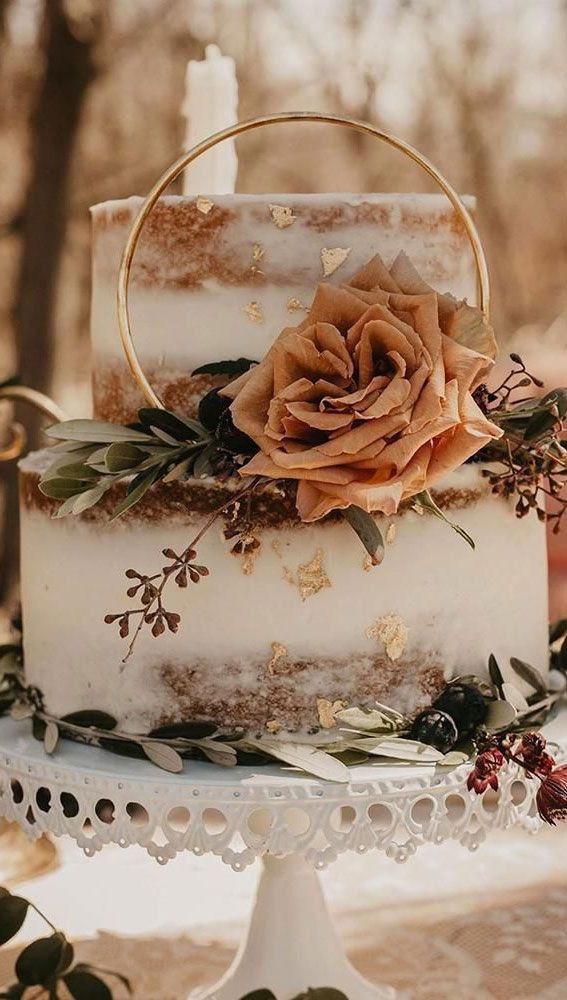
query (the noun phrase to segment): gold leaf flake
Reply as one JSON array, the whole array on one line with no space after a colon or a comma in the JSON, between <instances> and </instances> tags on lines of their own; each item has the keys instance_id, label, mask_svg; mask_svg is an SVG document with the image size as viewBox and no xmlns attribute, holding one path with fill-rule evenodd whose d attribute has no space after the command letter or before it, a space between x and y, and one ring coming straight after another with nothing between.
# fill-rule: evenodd
<instances>
[{"instance_id":1,"label":"gold leaf flake","mask_svg":"<svg viewBox=\"0 0 567 1000\"><path fill-rule=\"evenodd\" d=\"M271 546L275 554L281 559L281 542L278 538L271 541Z\"/></svg>"},{"instance_id":2,"label":"gold leaf flake","mask_svg":"<svg viewBox=\"0 0 567 1000\"><path fill-rule=\"evenodd\" d=\"M372 560L371 555L366 555L363 561L363 570L366 572L370 572L375 564Z\"/></svg>"},{"instance_id":3,"label":"gold leaf flake","mask_svg":"<svg viewBox=\"0 0 567 1000\"><path fill-rule=\"evenodd\" d=\"M295 222L297 217L294 215L291 208L287 206L283 206L275 204L270 204L269 208L271 216L273 222L278 228L283 229L289 227Z\"/></svg>"},{"instance_id":4,"label":"gold leaf flake","mask_svg":"<svg viewBox=\"0 0 567 1000\"><path fill-rule=\"evenodd\" d=\"M276 733L280 732L282 728L282 724L275 720L271 720L266 723L266 730L272 733Z\"/></svg>"},{"instance_id":5,"label":"gold leaf flake","mask_svg":"<svg viewBox=\"0 0 567 1000\"><path fill-rule=\"evenodd\" d=\"M255 561L261 549L258 547L250 550L242 556L241 567L242 573L247 576L252 575Z\"/></svg>"},{"instance_id":6,"label":"gold leaf flake","mask_svg":"<svg viewBox=\"0 0 567 1000\"><path fill-rule=\"evenodd\" d=\"M198 196L196 200L196 207L198 211L205 215L209 214L214 206L214 202L207 198L203 196Z\"/></svg>"},{"instance_id":7,"label":"gold leaf flake","mask_svg":"<svg viewBox=\"0 0 567 1000\"><path fill-rule=\"evenodd\" d=\"M349 255L352 248L340 248L342 247L328 248L324 247L321 251L321 259L323 271L323 275L326 277L332 274L342 265Z\"/></svg>"},{"instance_id":8,"label":"gold leaf flake","mask_svg":"<svg viewBox=\"0 0 567 1000\"><path fill-rule=\"evenodd\" d=\"M252 259L254 263L258 263L264 257L265 251L264 247L258 243L254 243L252 251Z\"/></svg>"},{"instance_id":9,"label":"gold leaf flake","mask_svg":"<svg viewBox=\"0 0 567 1000\"><path fill-rule=\"evenodd\" d=\"M397 530L396 524L392 522L389 525L386 532L385 539L387 544L392 544L394 541L396 536Z\"/></svg>"},{"instance_id":10,"label":"gold leaf flake","mask_svg":"<svg viewBox=\"0 0 567 1000\"><path fill-rule=\"evenodd\" d=\"M282 575L284 580L288 583L294 586L296 585L296 581L294 575L288 567L284 566L282 570Z\"/></svg>"},{"instance_id":11,"label":"gold leaf flake","mask_svg":"<svg viewBox=\"0 0 567 1000\"><path fill-rule=\"evenodd\" d=\"M309 597L313 596L320 592L324 588L331 587L331 582L325 570L323 562L323 551L319 548L310 562L299 566L297 572L297 584L301 599L304 601Z\"/></svg>"},{"instance_id":12,"label":"gold leaf flake","mask_svg":"<svg viewBox=\"0 0 567 1000\"><path fill-rule=\"evenodd\" d=\"M251 321L257 323L262 323L264 319L263 309L260 303L254 300L243 307L243 310Z\"/></svg>"},{"instance_id":13,"label":"gold leaf flake","mask_svg":"<svg viewBox=\"0 0 567 1000\"><path fill-rule=\"evenodd\" d=\"M346 707L346 703L339 701L332 702L324 698L317 698L317 708L319 720L321 727L325 729L330 729L335 727L336 723L336 715Z\"/></svg>"},{"instance_id":14,"label":"gold leaf flake","mask_svg":"<svg viewBox=\"0 0 567 1000\"><path fill-rule=\"evenodd\" d=\"M287 302L286 306L288 311L291 312L308 311L309 307L304 304L299 299L295 297L291 297Z\"/></svg>"},{"instance_id":15,"label":"gold leaf flake","mask_svg":"<svg viewBox=\"0 0 567 1000\"><path fill-rule=\"evenodd\" d=\"M408 639L408 629L404 621L399 615L392 613L383 616L376 620L366 631L366 636L382 643L386 653L389 658L394 661L401 657L406 647Z\"/></svg>"},{"instance_id":16,"label":"gold leaf flake","mask_svg":"<svg viewBox=\"0 0 567 1000\"><path fill-rule=\"evenodd\" d=\"M275 668L280 660L288 656L288 650L284 645L278 642L272 642L271 646L272 650L272 656L267 664L267 669L268 673L273 674L275 673Z\"/></svg>"}]
</instances>

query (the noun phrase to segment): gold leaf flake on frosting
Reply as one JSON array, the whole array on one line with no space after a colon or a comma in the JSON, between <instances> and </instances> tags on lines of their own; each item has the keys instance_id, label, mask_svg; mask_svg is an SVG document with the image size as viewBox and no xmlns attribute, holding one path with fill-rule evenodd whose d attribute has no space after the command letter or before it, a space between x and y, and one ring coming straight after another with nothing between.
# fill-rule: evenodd
<instances>
[{"instance_id":1,"label":"gold leaf flake on frosting","mask_svg":"<svg viewBox=\"0 0 567 1000\"><path fill-rule=\"evenodd\" d=\"M299 299L295 297L291 297L287 302L286 306L288 311L291 312L308 311L309 307L304 304Z\"/></svg>"},{"instance_id":2,"label":"gold leaf flake on frosting","mask_svg":"<svg viewBox=\"0 0 567 1000\"><path fill-rule=\"evenodd\" d=\"M323 275L326 277L334 273L345 261L351 252L351 248L340 248L342 247L328 248L324 247L321 251L321 259L323 271Z\"/></svg>"},{"instance_id":3,"label":"gold leaf flake on frosting","mask_svg":"<svg viewBox=\"0 0 567 1000\"><path fill-rule=\"evenodd\" d=\"M283 229L289 227L295 222L297 217L294 215L291 208L287 206L283 206L275 204L270 204L269 209L272 221L278 228Z\"/></svg>"},{"instance_id":4,"label":"gold leaf flake on frosting","mask_svg":"<svg viewBox=\"0 0 567 1000\"><path fill-rule=\"evenodd\" d=\"M305 601L307 598L315 595L325 588L333 586L325 570L323 562L323 550L319 548L310 562L299 566L297 572L297 586L302 600Z\"/></svg>"},{"instance_id":5,"label":"gold leaf flake on frosting","mask_svg":"<svg viewBox=\"0 0 567 1000\"><path fill-rule=\"evenodd\" d=\"M272 733L276 733L280 732L282 728L282 724L275 720L271 720L266 723L266 730Z\"/></svg>"},{"instance_id":6,"label":"gold leaf flake on frosting","mask_svg":"<svg viewBox=\"0 0 567 1000\"><path fill-rule=\"evenodd\" d=\"M262 307L260 303L254 300L243 307L244 312L252 322L258 323L262 323L264 319L264 315Z\"/></svg>"},{"instance_id":7,"label":"gold leaf flake on frosting","mask_svg":"<svg viewBox=\"0 0 567 1000\"><path fill-rule=\"evenodd\" d=\"M332 702L324 698L317 698L317 708L319 720L321 727L325 729L330 729L335 727L336 723L336 714L346 707L346 703L339 701Z\"/></svg>"},{"instance_id":8,"label":"gold leaf flake on frosting","mask_svg":"<svg viewBox=\"0 0 567 1000\"><path fill-rule=\"evenodd\" d=\"M265 249L262 245L258 243L254 243L252 251L252 259L254 263L258 263L263 258L265 253Z\"/></svg>"},{"instance_id":9,"label":"gold leaf flake on frosting","mask_svg":"<svg viewBox=\"0 0 567 1000\"><path fill-rule=\"evenodd\" d=\"M363 561L362 567L365 572L370 572L375 564L372 560L371 555L366 555Z\"/></svg>"},{"instance_id":10,"label":"gold leaf flake on frosting","mask_svg":"<svg viewBox=\"0 0 567 1000\"><path fill-rule=\"evenodd\" d=\"M198 196L196 200L196 207L198 211L205 215L209 214L214 206L214 202L207 198L203 196Z\"/></svg>"},{"instance_id":11,"label":"gold leaf flake on frosting","mask_svg":"<svg viewBox=\"0 0 567 1000\"><path fill-rule=\"evenodd\" d=\"M267 669L268 673L273 674L275 673L275 669L279 661L287 657L288 655L288 650L284 645L278 642L272 642L271 647L272 651L272 655L267 664Z\"/></svg>"},{"instance_id":12,"label":"gold leaf flake on frosting","mask_svg":"<svg viewBox=\"0 0 567 1000\"><path fill-rule=\"evenodd\" d=\"M396 525L392 522L388 527L386 532L385 539L387 544L392 544L396 538L397 529Z\"/></svg>"},{"instance_id":13,"label":"gold leaf flake on frosting","mask_svg":"<svg viewBox=\"0 0 567 1000\"><path fill-rule=\"evenodd\" d=\"M401 657L407 645L409 630L402 618L394 612L380 617L366 630L366 636L382 643L388 658L394 661Z\"/></svg>"},{"instance_id":14,"label":"gold leaf flake on frosting","mask_svg":"<svg viewBox=\"0 0 567 1000\"><path fill-rule=\"evenodd\" d=\"M241 566L242 573L247 576L252 575L255 561L261 549L257 547L245 553L242 557Z\"/></svg>"}]
</instances>

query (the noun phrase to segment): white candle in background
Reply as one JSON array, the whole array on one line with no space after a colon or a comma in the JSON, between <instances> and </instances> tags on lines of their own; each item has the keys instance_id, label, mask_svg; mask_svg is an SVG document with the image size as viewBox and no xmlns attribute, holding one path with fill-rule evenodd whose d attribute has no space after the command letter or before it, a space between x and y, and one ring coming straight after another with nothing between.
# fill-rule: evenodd
<instances>
[{"instance_id":1,"label":"white candle in background","mask_svg":"<svg viewBox=\"0 0 567 1000\"><path fill-rule=\"evenodd\" d=\"M182 110L187 122L185 149L190 148L210 135L237 122L238 91L234 59L223 56L216 45L208 45L205 50L206 58L201 61L190 61L187 66L185 99ZM206 195L234 193L238 166L234 140L227 140L200 157L185 170L183 180L183 194L188 195Z\"/></svg>"}]
</instances>

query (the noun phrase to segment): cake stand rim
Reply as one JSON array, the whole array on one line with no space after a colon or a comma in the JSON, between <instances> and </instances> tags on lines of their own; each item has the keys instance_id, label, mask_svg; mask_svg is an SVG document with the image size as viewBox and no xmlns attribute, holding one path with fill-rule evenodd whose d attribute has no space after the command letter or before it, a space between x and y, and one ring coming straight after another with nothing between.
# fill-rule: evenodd
<instances>
[{"instance_id":1,"label":"cake stand rim","mask_svg":"<svg viewBox=\"0 0 567 1000\"><path fill-rule=\"evenodd\" d=\"M383 792L389 795L462 784L462 777L471 769L470 761L451 769L436 770L433 763L415 764L359 764L349 767L353 779L344 783L326 780L291 769L286 775L284 765L272 764L258 766L238 765L232 769L201 761L187 761L182 773L170 773L157 767L149 761L122 757L100 748L61 738L54 755L45 754L42 742L32 737L31 720L14 720L7 716L0 718L0 771L24 770L39 777L51 775L56 782L64 778L81 783L81 779L90 779L128 784L167 787L174 789L199 790L211 789L215 793L239 791L241 801L258 801L258 792L271 791L275 800L286 798L285 792L299 793L298 797L346 798L345 790L358 796ZM567 748L567 713L566 709L565 743Z\"/></svg>"},{"instance_id":2,"label":"cake stand rim","mask_svg":"<svg viewBox=\"0 0 567 1000\"><path fill-rule=\"evenodd\" d=\"M469 763L442 775L409 775L400 767L387 769L399 778L360 780L361 773L370 769L359 764L352 783L338 784L296 775L291 776L257 774L252 781L239 769L238 780L217 765L195 762L182 776L161 771L149 762L118 758L101 749L62 741L61 757L44 755L43 745L31 736L29 723L0 718L0 815L15 821L34 839L44 833L69 834L89 857L109 844L142 846L161 865L188 850L197 855L214 854L235 871L242 871L261 857L301 856L320 871L346 851L379 850L398 863L408 860L422 845L454 840L475 851L490 831L519 825L534 833L543 825L534 803L538 785L516 765L508 765L501 773L499 793L478 796L468 790L464 778ZM559 761L567 761L567 709L547 729ZM100 755L115 767L96 768ZM180 810L184 810L185 824L177 825ZM198 773L208 776L199 782Z\"/></svg>"}]
</instances>

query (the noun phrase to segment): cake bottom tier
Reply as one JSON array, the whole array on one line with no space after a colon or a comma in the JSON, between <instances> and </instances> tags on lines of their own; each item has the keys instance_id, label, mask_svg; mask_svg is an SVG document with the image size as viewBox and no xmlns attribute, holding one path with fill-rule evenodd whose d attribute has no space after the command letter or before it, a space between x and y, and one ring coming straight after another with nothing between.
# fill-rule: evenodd
<instances>
[{"instance_id":1,"label":"cake bottom tier","mask_svg":"<svg viewBox=\"0 0 567 1000\"><path fill-rule=\"evenodd\" d=\"M510 656L516 656L547 672L547 581L545 531L534 515L518 521L510 504L491 495L476 465L459 470L436 494L437 502L476 540L474 552L452 529L431 516L408 510L391 519L377 518L387 543L383 564L372 568L352 528L340 519L305 525L269 511L264 499L251 511L258 546L242 556L230 552L235 541L224 538L220 521L200 541L195 562L208 566L209 575L181 590L170 580L163 596L167 609L182 616L178 631L155 636L144 626L124 663L137 619L132 618L129 637L119 637L119 621L106 625L103 618L139 606L140 593L129 598L125 590L137 582L124 576L128 568L150 576L162 570L165 547L181 552L199 530L217 487L185 484L159 485L124 518L111 522L104 505L75 518L53 519L53 506L36 490L41 459L30 457L22 466L22 590L26 676L42 692L47 709L56 716L88 708L112 712L122 729L143 734L167 723L203 719L256 731L307 731L331 725L337 706L370 706L378 701L408 714L431 702L449 678L471 674L485 676L489 653L495 653L505 677L511 677Z\"/></svg>"}]
</instances>

